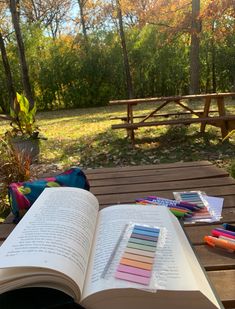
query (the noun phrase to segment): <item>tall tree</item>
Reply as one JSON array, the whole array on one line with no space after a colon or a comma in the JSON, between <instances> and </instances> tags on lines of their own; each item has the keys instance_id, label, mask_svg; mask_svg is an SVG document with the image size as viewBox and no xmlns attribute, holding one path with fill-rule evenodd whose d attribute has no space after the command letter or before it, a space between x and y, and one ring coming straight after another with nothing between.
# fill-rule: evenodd
<instances>
[{"instance_id":1,"label":"tall tree","mask_svg":"<svg viewBox=\"0 0 235 309\"><path fill-rule=\"evenodd\" d=\"M12 22L14 27L16 38L20 63L21 69L22 82L25 94L25 95L28 99L30 104L30 108L32 109L34 105L34 100L32 92L30 83L29 76L28 68L26 60L24 43L22 37L20 25L19 10L19 0L10 0L9 3L10 13L11 11Z\"/></svg>"},{"instance_id":2,"label":"tall tree","mask_svg":"<svg viewBox=\"0 0 235 309\"><path fill-rule=\"evenodd\" d=\"M192 17L191 32L191 36L190 57L190 94L198 94L200 91L200 58L199 56L200 42L201 23L200 18L200 0L192 0Z\"/></svg>"},{"instance_id":3,"label":"tall tree","mask_svg":"<svg viewBox=\"0 0 235 309\"><path fill-rule=\"evenodd\" d=\"M119 33L121 41L123 57L124 68L125 70L126 82L128 98L133 98L133 88L132 79L130 71L130 67L127 49L125 35L123 24L122 10L121 7L119 0L116 0L117 14L118 21L119 27Z\"/></svg>"},{"instance_id":4,"label":"tall tree","mask_svg":"<svg viewBox=\"0 0 235 309\"><path fill-rule=\"evenodd\" d=\"M5 46L3 37L1 31L0 32L0 47L2 58L3 65L6 77L6 81L8 93L9 95L9 106L13 107L13 103L15 98L16 93L15 90L13 80L11 71ZM6 110L5 111L6 113Z\"/></svg>"},{"instance_id":5,"label":"tall tree","mask_svg":"<svg viewBox=\"0 0 235 309\"><path fill-rule=\"evenodd\" d=\"M203 32L209 33L210 42L211 50L211 69L210 67L211 75L211 81L213 93L217 91L218 76L220 72L218 66L220 66L217 59L218 55L218 50L217 46L221 45L228 46L229 52L231 54L229 58L226 62L230 69L229 70L234 76L234 90L235 88L235 65L233 60L235 57L234 41L235 33L235 0L223 0L218 1L208 0L202 5L201 16L203 19L203 28L206 30Z\"/></svg>"},{"instance_id":6,"label":"tall tree","mask_svg":"<svg viewBox=\"0 0 235 309\"><path fill-rule=\"evenodd\" d=\"M98 30L102 29L103 25L105 21L106 10L106 6L110 6L106 3L105 4L100 0L77 0L77 1L79 8L79 13L78 18L74 21L81 26L82 35L86 42L88 39L88 30L89 32L90 33L94 33Z\"/></svg>"},{"instance_id":7,"label":"tall tree","mask_svg":"<svg viewBox=\"0 0 235 309\"><path fill-rule=\"evenodd\" d=\"M211 56L212 77L212 89L213 93L215 93L217 89L216 76L216 59L215 42L214 36L215 26L215 22L216 21L212 20L212 28L211 33L212 31L211 42L211 50L212 58Z\"/></svg>"},{"instance_id":8,"label":"tall tree","mask_svg":"<svg viewBox=\"0 0 235 309\"><path fill-rule=\"evenodd\" d=\"M77 0L78 2L80 14L80 19L82 28L82 32L85 40L87 41L87 29L85 19L85 11L84 13L85 6L87 2L87 0Z\"/></svg>"},{"instance_id":9,"label":"tall tree","mask_svg":"<svg viewBox=\"0 0 235 309\"><path fill-rule=\"evenodd\" d=\"M53 38L56 38L60 32L67 19L69 11L71 7L71 0L22 0L21 5L22 13L29 23L34 23L36 22L48 29L51 34Z\"/></svg>"}]
</instances>

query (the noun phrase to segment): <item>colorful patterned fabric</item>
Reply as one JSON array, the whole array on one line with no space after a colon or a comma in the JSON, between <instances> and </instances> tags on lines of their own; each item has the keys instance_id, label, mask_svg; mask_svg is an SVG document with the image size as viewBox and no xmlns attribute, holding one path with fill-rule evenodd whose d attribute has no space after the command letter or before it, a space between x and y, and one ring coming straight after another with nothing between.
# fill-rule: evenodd
<instances>
[{"instance_id":1,"label":"colorful patterned fabric","mask_svg":"<svg viewBox=\"0 0 235 309\"><path fill-rule=\"evenodd\" d=\"M12 211L15 217L14 222L17 223L31 206L45 188L52 187L60 187L60 186L81 188L89 191L90 187L87 178L83 171L79 168L72 168L54 177L39 179L41 180L22 182L14 183L10 184L9 189L9 199Z\"/></svg>"}]
</instances>

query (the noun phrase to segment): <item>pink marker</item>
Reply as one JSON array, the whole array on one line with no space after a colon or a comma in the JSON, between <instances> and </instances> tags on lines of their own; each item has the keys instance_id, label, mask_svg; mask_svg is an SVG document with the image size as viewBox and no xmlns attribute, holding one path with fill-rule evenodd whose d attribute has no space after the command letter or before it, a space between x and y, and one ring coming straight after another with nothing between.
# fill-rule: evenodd
<instances>
[{"instance_id":1,"label":"pink marker","mask_svg":"<svg viewBox=\"0 0 235 309\"><path fill-rule=\"evenodd\" d=\"M215 229L211 231L212 235L212 236L219 237L219 236L223 236L228 238L235 239L235 236L225 232L221 229L222 230Z\"/></svg>"}]
</instances>

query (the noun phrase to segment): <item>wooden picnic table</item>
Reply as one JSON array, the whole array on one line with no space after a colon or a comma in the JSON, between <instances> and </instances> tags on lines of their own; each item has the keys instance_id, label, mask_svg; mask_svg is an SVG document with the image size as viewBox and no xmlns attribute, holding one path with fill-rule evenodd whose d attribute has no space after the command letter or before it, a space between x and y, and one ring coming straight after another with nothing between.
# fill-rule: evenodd
<instances>
[{"instance_id":1,"label":"wooden picnic table","mask_svg":"<svg viewBox=\"0 0 235 309\"><path fill-rule=\"evenodd\" d=\"M226 137L231 130L235 129L235 115L228 115L226 109L224 99L228 97L235 97L235 93L222 93L204 94L194 95L178 96L162 97L138 99L120 100L114 100L109 102L110 105L126 105L127 109L127 114L123 117L115 117L112 119L118 119L124 121L121 123L112 125L112 129L127 129L127 134L131 139L134 144L135 130L142 127L158 126L163 125L178 125L176 124L189 125L195 123L200 123L200 132L204 132L207 124L209 124L220 128L221 132L222 138ZM147 102L154 109L145 115L134 114L135 111L133 107ZM191 100L204 100L204 105L203 110L196 109L187 104ZM165 113L162 113L162 109L166 106L173 103L176 108L180 107L181 111L177 111ZM211 104L212 100L216 100L217 106L216 110L211 109ZM166 119L162 119L160 118L168 118Z\"/></svg>"},{"instance_id":2,"label":"wooden picnic table","mask_svg":"<svg viewBox=\"0 0 235 309\"><path fill-rule=\"evenodd\" d=\"M225 308L235 308L235 264L234 253L230 253L223 250L209 247L203 243L203 237L210 234L210 231L215 227L220 227L223 222L235 224L235 180L224 170L215 166L211 163L207 161L199 161L197 162L191 162L154 165L107 168L92 169L85 171L91 186L91 192L95 194L99 201L101 208L120 203L133 203L138 198L142 198L151 195L156 195L167 198L173 198L172 191L193 190L200 190L211 196L224 197L224 204L222 214L223 218L220 222L209 224L207 223L185 224L185 230L198 256L218 294ZM14 228L9 217L6 223L0 224L0 241L3 242Z\"/></svg>"}]
</instances>

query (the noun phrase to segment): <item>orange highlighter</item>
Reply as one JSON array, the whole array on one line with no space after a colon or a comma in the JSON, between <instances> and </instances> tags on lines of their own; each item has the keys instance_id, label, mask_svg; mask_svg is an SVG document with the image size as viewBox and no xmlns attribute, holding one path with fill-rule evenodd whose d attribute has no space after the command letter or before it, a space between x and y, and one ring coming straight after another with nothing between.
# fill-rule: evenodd
<instances>
[{"instance_id":1,"label":"orange highlighter","mask_svg":"<svg viewBox=\"0 0 235 309\"><path fill-rule=\"evenodd\" d=\"M205 242L209 245L213 247L218 247L223 248L229 251L230 252L234 252L235 250L235 243L222 239L211 236L205 236L204 239Z\"/></svg>"}]
</instances>

